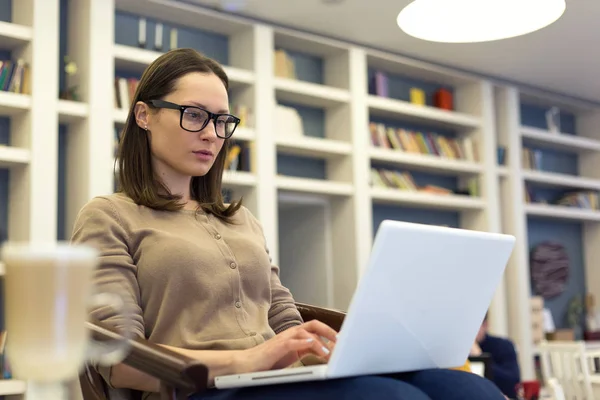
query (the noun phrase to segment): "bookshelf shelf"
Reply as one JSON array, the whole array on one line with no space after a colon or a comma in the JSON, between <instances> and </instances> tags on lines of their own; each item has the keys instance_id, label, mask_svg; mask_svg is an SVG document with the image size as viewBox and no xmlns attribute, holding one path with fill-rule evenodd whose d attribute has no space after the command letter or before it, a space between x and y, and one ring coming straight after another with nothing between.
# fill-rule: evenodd
<instances>
[{"instance_id":1,"label":"bookshelf shelf","mask_svg":"<svg viewBox=\"0 0 600 400\"><path fill-rule=\"evenodd\" d=\"M504 178L508 177L509 173L508 168L505 166L498 166L496 170L498 175L503 178Z\"/></svg>"},{"instance_id":2,"label":"bookshelf shelf","mask_svg":"<svg viewBox=\"0 0 600 400\"><path fill-rule=\"evenodd\" d=\"M58 105L59 123L70 123L80 121L88 116L88 111L89 109L87 104L79 102L64 100L59 100Z\"/></svg>"},{"instance_id":3,"label":"bookshelf shelf","mask_svg":"<svg viewBox=\"0 0 600 400\"><path fill-rule=\"evenodd\" d=\"M0 49L7 50L11 50L22 46L26 44L32 40L32 28L25 26L13 23L8 22L0 21Z\"/></svg>"},{"instance_id":4,"label":"bookshelf shelf","mask_svg":"<svg viewBox=\"0 0 600 400\"><path fill-rule=\"evenodd\" d=\"M544 204L525 204L524 208L527 216L532 216L556 219L576 220L584 222L600 222L600 211L584 209L578 208Z\"/></svg>"},{"instance_id":5,"label":"bookshelf shelf","mask_svg":"<svg viewBox=\"0 0 600 400\"><path fill-rule=\"evenodd\" d=\"M115 61L115 65L116 69L122 69L136 72L141 74L145 68L163 53L155 51L123 45L115 44L113 48L113 54ZM241 85L249 85L254 83L255 79L254 74L250 71L233 67L225 66L224 68L229 78L231 88Z\"/></svg>"},{"instance_id":6,"label":"bookshelf shelf","mask_svg":"<svg viewBox=\"0 0 600 400\"><path fill-rule=\"evenodd\" d=\"M234 132L234 133L231 139L235 141L252 141L256 139L256 135L255 131L251 128L242 127L238 127Z\"/></svg>"},{"instance_id":7,"label":"bookshelf shelf","mask_svg":"<svg viewBox=\"0 0 600 400\"><path fill-rule=\"evenodd\" d=\"M229 187L235 188L236 187L252 187L256 186L257 180L256 176L252 173L241 171L225 171L223 178L223 185Z\"/></svg>"},{"instance_id":8,"label":"bookshelf shelf","mask_svg":"<svg viewBox=\"0 0 600 400\"><path fill-rule=\"evenodd\" d=\"M314 107L320 107L324 108L338 106L350 102L350 93L346 90L340 89L333 87L285 78L278 78L275 78L275 87L277 99L283 101Z\"/></svg>"},{"instance_id":9,"label":"bookshelf shelf","mask_svg":"<svg viewBox=\"0 0 600 400\"><path fill-rule=\"evenodd\" d=\"M27 165L31 159L31 154L28 149L18 148L7 146L0 145L0 167L5 168L9 168Z\"/></svg>"},{"instance_id":10,"label":"bookshelf shelf","mask_svg":"<svg viewBox=\"0 0 600 400\"><path fill-rule=\"evenodd\" d=\"M333 196L351 196L354 191L352 185L348 183L302 178L283 176L276 176L276 185L277 189L295 192L318 194Z\"/></svg>"},{"instance_id":11,"label":"bookshelf shelf","mask_svg":"<svg viewBox=\"0 0 600 400\"><path fill-rule=\"evenodd\" d=\"M433 126L445 128L460 129L478 128L481 124L481 119L477 117L462 113L442 110L427 106L418 106L405 101L381 97L373 95L369 95L367 101L369 109L371 115L375 116L393 118L398 118L402 117L407 120L423 123Z\"/></svg>"},{"instance_id":12,"label":"bookshelf shelf","mask_svg":"<svg viewBox=\"0 0 600 400\"><path fill-rule=\"evenodd\" d=\"M458 175L472 175L482 173L483 167L480 163L451 159L425 154L417 154L380 148L371 148L370 153L371 160L392 165L405 166L413 167L413 169L436 172L441 174Z\"/></svg>"},{"instance_id":13,"label":"bookshelf shelf","mask_svg":"<svg viewBox=\"0 0 600 400\"><path fill-rule=\"evenodd\" d=\"M587 178L574 175L528 170L524 170L522 173L523 179L527 182L532 182L544 186L555 187L574 188L600 191L600 180Z\"/></svg>"},{"instance_id":14,"label":"bookshelf shelf","mask_svg":"<svg viewBox=\"0 0 600 400\"><path fill-rule=\"evenodd\" d=\"M348 155L352 152L352 147L351 143L337 140L309 137L305 136L300 138L294 138L280 137L276 139L277 150L281 153L300 156L320 158L320 157L331 158L335 158Z\"/></svg>"},{"instance_id":15,"label":"bookshelf shelf","mask_svg":"<svg viewBox=\"0 0 600 400\"><path fill-rule=\"evenodd\" d=\"M557 134L546 130L522 126L521 129L521 137L528 142L545 148L566 151L570 150L579 153L585 153L593 151L600 151L600 140L565 134Z\"/></svg>"},{"instance_id":16,"label":"bookshelf shelf","mask_svg":"<svg viewBox=\"0 0 600 400\"><path fill-rule=\"evenodd\" d=\"M10 380L0 380L0 396L20 395L25 393L27 386L26 382L22 381L9 379ZM4 271L4 269L2 266L2 275Z\"/></svg>"},{"instance_id":17,"label":"bookshelf shelf","mask_svg":"<svg viewBox=\"0 0 600 400\"><path fill-rule=\"evenodd\" d=\"M31 99L29 95L0 91L0 116L11 116L29 110L31 107Z\"/></svg>"},{"instance_id":18,"label":"bookshelf shelf","mask_svg":"<svg viewBox=\"0 0 600 400\"><path fill-rule=\"evenodd\" d=\"M370 192L373 203L378 204L401 205L411 205L420 208L447 210L461 211L480 210L484 208L485 203L482 199L465 196L453 195L440 195L395 189L375 188L371 188Z\"/></svg>"}]
</instances>

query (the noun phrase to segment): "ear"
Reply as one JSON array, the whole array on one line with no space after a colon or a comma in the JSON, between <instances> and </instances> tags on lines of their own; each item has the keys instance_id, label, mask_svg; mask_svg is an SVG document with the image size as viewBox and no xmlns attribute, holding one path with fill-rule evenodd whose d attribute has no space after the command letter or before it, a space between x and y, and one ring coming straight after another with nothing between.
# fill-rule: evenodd
<instances>
[{"instance_id":1,"label":"ear","mask_svg":"<svg viewBox=\"0 0 600 400\"><path fill-rule=\"evenodd\" d=\"M149 107L145 102L138 101L134 108L134 115L138 126L146 131L148 129L149 119Z\"/></svg>"}]
</instances>

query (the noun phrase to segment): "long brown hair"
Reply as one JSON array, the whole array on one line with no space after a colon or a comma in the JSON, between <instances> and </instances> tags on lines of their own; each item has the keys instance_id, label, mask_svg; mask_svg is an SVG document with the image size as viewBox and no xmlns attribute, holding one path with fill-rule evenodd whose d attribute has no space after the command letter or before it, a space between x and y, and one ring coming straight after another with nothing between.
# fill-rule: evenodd
<instances>
[{"instance_id":1,"label":"long brown hair","mask_svg":"<svg viewBox=\"0 0 600 400\"><path fill-rule=\"evenodd\" d=\"M127 194L135 203L159 210L170 211L180 210L184 205L181 201L181 196L173 194L153 171L150 145L147 132L137 125L134 113L135 104L139 101L147 102L151 100L162 99L173 91L179 78L193 72L212 73L219 77L228 91L229 89L229 80L222 67L215 61L192 49L176 49L163 54L146 68L137 87L124 128L120 136L118 151L118 191ZM241 206L241 200L225 206L222 191L222 177L230 139L226 139L224 144L213 165L206 175L192 177L190 187L191 198L199 203L201 209L214 215L225 222L231 222L231 218Z\"/></svg>"}]
</instances>

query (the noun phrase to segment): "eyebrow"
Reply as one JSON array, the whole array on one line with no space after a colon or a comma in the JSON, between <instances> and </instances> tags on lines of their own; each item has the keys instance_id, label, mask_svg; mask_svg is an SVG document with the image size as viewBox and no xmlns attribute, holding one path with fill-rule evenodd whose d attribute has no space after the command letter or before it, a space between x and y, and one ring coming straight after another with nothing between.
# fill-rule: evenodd
<instances>
[{"instance_id":1,"label":"eyebrow","mask_svg":"<svg viewBox=\"0 0 600 400\"><path fill-rule=\"evenodd\" d=\"M200 103L193 101L188 101L184 103L186 103L200 108L207 109L208 109L206 106ZM216 112L218 114L229 114L229 109L222 109Z\"/></svg>"}]
</instances>

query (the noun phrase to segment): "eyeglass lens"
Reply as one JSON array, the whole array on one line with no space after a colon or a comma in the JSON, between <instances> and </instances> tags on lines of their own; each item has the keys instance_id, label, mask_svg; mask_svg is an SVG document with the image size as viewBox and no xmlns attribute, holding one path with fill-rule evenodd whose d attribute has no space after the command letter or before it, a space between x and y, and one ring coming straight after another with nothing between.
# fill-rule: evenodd
<instances>
[{"instance_id":1,"label":"eyeglass lens","mask_svg":"<svg viewBox=\"0 0 600 400\"><path fill-rule=\"evenodd\" d=\"M198 108L190 107L185 109L182 120L182 128L191 131L198 131L205 127L210 116L206 111ZM236 122L235 117L223 115L217 118L216 123L216 132L218 136L227 138L232 134L236 126Z\"/></svg>"}]
</instances>

